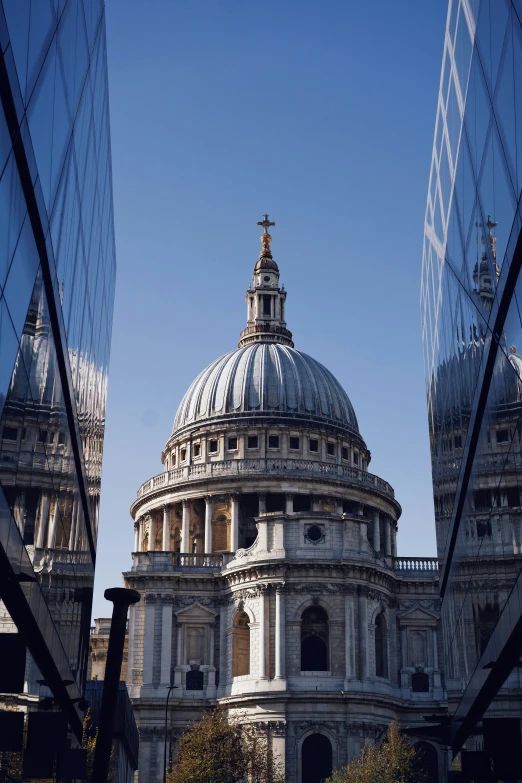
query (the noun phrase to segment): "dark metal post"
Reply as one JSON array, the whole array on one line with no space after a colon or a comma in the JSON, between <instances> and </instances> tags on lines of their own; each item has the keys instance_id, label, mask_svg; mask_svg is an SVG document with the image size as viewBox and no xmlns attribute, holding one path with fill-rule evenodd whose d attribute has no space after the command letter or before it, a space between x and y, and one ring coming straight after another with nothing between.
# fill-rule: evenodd
<instances>
[{"instance_id":1,"label":"dark metal post","mask_svg":"<svg viewBox=\"0 0 522 783\"><path fill-rule=\"evenodd\" d=\"M94 757L92 780L98 783L107 783L113 736L119 684L123 654L128 607L132 604L139 602L140 594L135 590L123 588L113 588L105 591L104 597L114 604L111 624L99 721L98 732Z\"/></svg>"},{"instance_id":2,"label":"dark metal post","mask_svg":"<svg viewBox=\"0 0 522 783\"><path fill-rule=\"evenodd\" d=\"M171 684L168 689L166 701L165 714L165 726L164 749L164 768L163 783L166 783L167 767L167 736L168 714L168 706L170 695L172 690L178 688L178 686Z\"/></svg>"}]
</instances>

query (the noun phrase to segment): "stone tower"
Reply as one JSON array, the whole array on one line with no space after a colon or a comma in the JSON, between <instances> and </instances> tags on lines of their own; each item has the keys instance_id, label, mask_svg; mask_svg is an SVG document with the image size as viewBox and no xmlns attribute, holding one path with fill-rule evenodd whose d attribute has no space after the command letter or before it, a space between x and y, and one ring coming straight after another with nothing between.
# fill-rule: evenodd
<instances>
[{"instance_id":1,"label":"stone tower","mask_svg":"<svg viewBox=\"0 0 522 783\"><path fill-rule=\"evenodd\" d=\"M168 759L175 763L177 741L186 724L218 701L233 714L240 712L268 736L274 752L283 760L289 782L315 783L357 755L366 738L378 738L394 717L405 725L425 725L423 714L446 712L439 662L438 565L435 558L398 559L395 539L401 508L389 483L368 471L371 457L347 394L329 370L313 358L295 349L284 315L286 294L270 249L269 219L264 215L261 253L247 295L247 322L237 349L217 359L192 382L178 409L173 429L162 454L163 472L143 484L131 509L136 533L132 569L124 575L127 585L140 591L143 601L131 608L127 681L141 735L139 783L155 783L162 779L165 742ZM428 745L425 756L436 781L440 762L434 745ZM165 706L170 683L176 685L170 696L165 735Z\"/></svg>"}]
</instances>

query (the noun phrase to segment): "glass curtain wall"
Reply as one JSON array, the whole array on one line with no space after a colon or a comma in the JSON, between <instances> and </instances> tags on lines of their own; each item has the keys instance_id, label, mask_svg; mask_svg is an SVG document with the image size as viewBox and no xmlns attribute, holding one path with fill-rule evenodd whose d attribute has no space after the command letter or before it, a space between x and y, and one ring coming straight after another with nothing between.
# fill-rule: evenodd
<instances>
[{"instance_id":1,"label":"glass curtain wall","mask_svg":"<svg viewBox=\"0 0 522 783\"><path fill-rule=\"evenodd\" d=\"M520 617L517 579L522 563L522 296L521 264L522 108L522 5L519 0L450 0L448 13L425 223L421 296L422 323L438 551L443 566L441 584L446 686L461 726L453 723L452 738L458 745L484 705L500 673L494 670L509 633L505 621L515 602Z\"/></svg>"},{"instance_id":2,"label":"glass curtain wall","mask_svg":"<svg viewBox=\"0 0 522 783\"><path fill-rule=\"evenodd\" d=\"M26 691L53 695L70 712L70 722L77 733L82 722L69 701L83 694L86 673L96 545L107 382L116 269L113 216L104 3L100 0L0 0L0 296L0 566L2 570L0 614L26 636L29 650L26 671Z\"/></svg>"}]
</instances>

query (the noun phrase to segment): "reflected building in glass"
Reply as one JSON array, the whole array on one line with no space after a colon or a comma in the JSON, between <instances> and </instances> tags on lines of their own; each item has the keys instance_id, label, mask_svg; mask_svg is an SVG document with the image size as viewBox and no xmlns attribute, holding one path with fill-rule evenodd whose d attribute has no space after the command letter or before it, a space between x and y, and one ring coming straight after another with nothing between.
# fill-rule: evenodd
<instances>
[{"instance_id":1,"label":"reflected building in glass","mask_svg":"<svg viewBox=\"0 0 522 783\"><path fill-rule=\"evenodd\" d=\"M445 680L452 717L449 735L456 750L474 733L483 714L507 717L520 714L521 692L520 669L516 666L522 653L521 617L522 613L522 450L522 276L521 196L522 178L522 7L518 1L494 3L484 0L450 0L449 4L425 224L421 302L438 551L440 561Z\"/></svg>"},{"instance_id":2,"label":"reflected building in glass","mask_svg":"<svg viewBox=\"0 0 522 783\"><path fill-rule=\"evenodd\" d=\"M71 731L81 737L82 715L76 702L83 694L86 675L96 545L107 382L116 266L115 262L104 4L102 0L40 0L1 0L0 5L0 569L0 633L19 633L27 649L24 691L37 697L50 697L66 713Z\"/></svg>"}]
</instances>

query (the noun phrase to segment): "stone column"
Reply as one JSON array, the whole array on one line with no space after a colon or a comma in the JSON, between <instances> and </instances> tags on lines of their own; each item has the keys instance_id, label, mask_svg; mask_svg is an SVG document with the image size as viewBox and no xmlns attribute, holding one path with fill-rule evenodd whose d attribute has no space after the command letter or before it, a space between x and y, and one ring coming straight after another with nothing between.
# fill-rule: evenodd
<instances>
[{"instance_id":1,"label":"stone column","mask_svg":"<svg viewBox=\"0 0 522 783\"><path fill-rule=\"evenodd\" d=\"M277 761L283 775L286 779L285 773L286 771L286 733L284 724L274 726L271 731L272 737L272 753L275 761Z\"/></svg>"},{"instance_id":2,"label":"stone column","mask_svg":"<svg viewBox=\"0 0 522 783\"><path fill-rule=\"evenodd\" d=\"M283 584L276 585L276 608L275 631L275 679L285 679L285 673L285 604L284 599Z\"/></svg>"},{"instance_id":3,"label":"stone column","mask_svg":"<svg viewBox=\"0 0 522 783\"><path fill-rule=\"evenodd\" d=\"M358 511L358 515L360 520L359 525L359 544L361 552L369 552L369 545L367 531L367 521L364 515L364 505L359 503Z\"/></svg>"},{"instance_id":4,"label":"stone column","mask_svg":"<svg viewBox=\"0 0 522 783\"><path fill-rule=\"evenodd\" d=\"M143 657L143 685L152 685L153 679L153 665L154 643L155 609L156 609L155 598L151 596L145 596L145 608L144 612L145 618L144 626Z\"/></svg>"},{"instance_id":5,"label":"stone column","mask_svg":"<svg viewBox=\"0 0 522 783\"><path fill-rule=\"evenodd\" d=\"M134 525L134 552L138 552L139 551L140 541L140 527L139 522L135 522Z\"/></svg>"},{"instance_id":6,"label":"stone column","mask_svg":"<svg viewBox=\"0 0 522 783\"><path fill-rule=\"evenodd\" d=\"M40 514L37 538L36 543L36 548L44 548L47 536L47 532L49 513L50 502L48 493L42 491L40 507Z\"/></svg>"},{"instance_id":7,"label":"stone column","mask_svg":"<svg viewBox=\"0 0 522 783\"><path fill-rule=\"evenodd\" d=\"M384 544L385 548L385 555L389 558L392 554L391 539L391 527L392 521L387 516L384 521L384 530L385 540Z\"/></svg>"},{"instance_id":8,"label":"stone column","mask_svg":"<svg viewBox=\"0 0 522 783\"><path fill-rule=\"evenodd\" d=\"M169 520L168 505L165 504L163 507L163 521L162 544L162 551L167 552L170 548L170 527Z\"/></svg>"},{"instance_id":9,"label":"stone column","mask_svg":"<svg viewBox=\"0 0 522 783\"><path fill-rule=\"evenodd\" d=\"M266 600L267 590L266 586L262 585L260 586L259 633L259 679L266 679Z\"/></svg>"},{"instance_id":10,"label":"stone column","mask_svg":"<svg viewBox=\"0 0 522 783\"><path fill-rule=\"evenodd\" d=\"M359 588L358 595L359 631L359 665L360 679L365 679L368 675L368 628L367 605L367 596L364 588Z\"/></svg>"},{"instance_id":11,"label":"stone column","mask_svg":"<svg viewBox=\"0 0 522 783\"><path fill-rule=\"evenodd\" d=\"M15 520L21 536L23 538L24 534L25 522L25 490L20 490L17 495L14 508L14 514Z\"/></svg>"},{"instance_id":12,"label":"stone column","mask_svg":"<svg viewBox=\"0 0 522 783\"><path fill-rule=\"evenodd\" d=\"M204 553L212 553L212 498L208 494L205 498L205 520L204 543Z\"/></svg>"},{"instance_id":13,"label":"stone column","mask_svg":"<svg viewBox=\"0 0 522 783\"><path fill-rule=\"evenodd\" d=\"M171 680L172 631L172 598L170 595L163 598L162 611L162 624L161 647L161 676L160 680L162 685L169 685Z\"/></svg>"},{"instance_id":14,"label":"stone column","mask_svg":"<svg viewBox=\"0 0 522 783\"><path fill-rule=\"evenodd\" d=\"M407 640L407 630L405 626L400 627L401 649L401 660L402 664L401 669L401 688L409 688L409 674L404 670L408 667Z\"/></svg>"},{"instance_id":15,"label":"stone column","mask_svg":"<svg viewBox=\"0 0 522 783\"><path fill-rule=\"evenodd\" d=\"M319 497L316 495L312 495L311 499L311 503L312 511L316 512L319 511Z\"/></svg>"},{"instance_id":16,"label":"stone column","mask_svg":"<svg viewBox=\"0 0 522 783\"><path fill-rule=\"evenodd\" d=\"M219 662L219 679L218 698L225 695L228 675L227 666L227 606L223 604L220 608L220 639Z\"/></svg>"},{"instance_id":17,"label":"stone column","mask_svg":"<svg viewBox=\"0 0 522 783\"><path fill-rule=\"evenodd\" d=\"M238 495L233 493L230 497L231 511L231 540L230 544L232 552L236 552L239 547L239 532Z\"/></svg>"},{"instance_id":18,"label":"stone column","mask_svg":"<svg viewBox=\"0 0 522 783\"><path fill-rule=\"evenodd\" d=\"M176 664L178 667L182 666L183 656L183 652L182 648L183 642L183 629L182 624L178 622L177 627L177 647Z\"/></svg>"},{"instance_id":19,"label":"stone column","mask_svg":"<svg viewBox=\"0 0 522 783\"><path fill-rule=\"evenodd\" d=\"M77 496L75 495L73 500L73 504L71 520L71 525L69 539L69 551L73 551L75 550L77 530L77 521L79 509L79 501ZM136 523L135 525L135 531L136 529Z\"/></svg>"},{"instance_id":20,"label":"stone column","mask_svg":"<svg viewBox=\"0 0 522 783\"><path fill-rule=\"evenodd\" d=\"M181 553L189 553L189 501L186 499L182 499L182 521L181 544Z\"/></svg>"},{"instance_id":21,"label":"stone column","mask_svg":"<svg viewBox=\"0 0 522 783\"><path fill-rule=\"evenodd\" d=\"M286 514L293 514L294 512L294 505L293 507L294 495L291 493L286 493L285 497L286 503Z\"/></svg>"},{"instance_id":22,"label":"stone column","mask_svg":"<svg viewBox=\"0 0 522 783\"><path fill-rule=\"evenodd\" d=\"M433 627L432 630L433 653L433 668L438 670L438 659L437 636L437 632L435 627Z\"/></svg>"},{"instance_id":23,"label":"stone column","mask_svg":"<svg viewBox=\"0 0 522 783\"><path fill-rule=\"evenodd\" d=\"M378 509L373 509L373 547L376 552L379 553L381 548L380 541L379 515Z\"/></svg>"},{"instance_id":24,"label":"stone column","mask_svg":"<svg viewBox=\"0 0 522 783\"><path fill-rule=\"evenodd\" d=\"M156 526L156 519L154 513L149 513L149 531L148 552L155 550Z\"/></svg>"},{"instance_id":25,"label":"stone column","mask_svg":"<svg viewBox=\"0 0 522 783\"><path fill-rule=\"evenodd\" d=\"M392 520L391 523L392 527L391 532L391 538L392 556L395 557L397 556L396 539L396 524L394 520Z\"/></svg>"},{"instance_id":26,"label":"stone column","mask_svg":"<svg viewBox=\"0 0 522 783\"><path fill-rule=\"evenodd\" d=\"M209 643L210 647L209 652L209 665L213 667L215 658L215 630L214 625L209 625Z\"/></svg>"},{"instance_id":27,"label":"stone column","mask_svg":"<svg viewBox=\"0 0 522 783\"><path fill-rule=\"evenodd\" d=\"M354 597L352 593L345 594L345 678L351 678L356 677L355 660L355 646Z\"/></svg>"},{"instance_id":28,"label":"stone column","mask_svg":"<svg viewBox=\"0 0 522 783\"><path fill-rule=\"evenodd\" d=\"M259 515L267 513L266 512L266 493L258 493L259 511Z\"/></svg>"},{"instance_id":29,"label":"stone column","mask_svg":"<svg viewBox=\"0 0 522 783\"><path fill-rule=\"evenodd\" d=\"M48 549L54 549L56 544L56 534L59 515L60 514L58 498L57 497L55 504L53 512L51 516L51 520L49 529L48 542Z\"/></svg>"}]
</instances>

